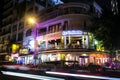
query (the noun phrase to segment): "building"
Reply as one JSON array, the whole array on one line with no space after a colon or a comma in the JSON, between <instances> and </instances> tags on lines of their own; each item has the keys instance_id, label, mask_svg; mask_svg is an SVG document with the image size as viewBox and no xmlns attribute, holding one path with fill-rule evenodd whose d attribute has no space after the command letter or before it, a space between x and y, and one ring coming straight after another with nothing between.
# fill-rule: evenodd
<instances>
[{"instance_id":1,"label":"building","mask_svg":"<svg viewBox=\"0 0 120 80\"><path fill-rule=\"evenodd\" d=\"M97 3L101 6L103 10L109 12L109 15L111 13L115 15L119 13L120 9L120 0L96 0Z\"/></svg>"},{"instance_id":2,"label":"building","mask_svg":"<svg viewBox=\"0 0 120 80\"><path fill-rule=\"evenodd\" d=\"M26 1L22 0L18 0L18 2L15 2L11 0L5 0L4 3L5 10L3 11L3 15L9 15L9 17L7 17L3 18L2 24L2 30L1 28L3 34L0 37L0 41L4 41L0 48L4 52L4 56L9 55L9 60L13 60L14 59L19 62L26 64L34 63L34 55L33 57L34 47L36 46L37 54L36 58L38 64L38 62L57 61L65 60L66 61L78 61L80 65L84 65L88 64L92 62L98 64L103 64L103 63L108 61L108 55L102 52L98 52L96 51L96 47L98 44L91 33L88 32L88 30L92 25L91 18L92 20L94 13L97 17L101 14L101 10L100 6L96 3L94 2L90 3L84 2L83 1L78 3L78 2L63 3L63 0L50 0L45 2L42 0L34 0L32 1L28 0ZM33 25L31 25L27 23L26 19L29 15L32 16L30 15L37 17L37 23ZM37 28L37 35L38 36L34 37L34 29ZM12 5L14 2L14 5L8 9L9 4L10 5L10 1ZM37 41L36 45L34 45L35 41ZM5 44L6 48L4 50ZM7 9L9 10L7 12L6 8ZM90 10L94 8L94 10ZM61 3L60 4L60 5L57 4ZM9 44L10 46L7 45ZM6 50L9 49L11 50Z\"/></svg>"},{"instance_id":3,"label":"building","mask_svg":"<svg viewBox=\"0 0 120 80\"><path fill-rule=\"evenodd\" d=\"M9 34L11 31L11 27L10 29L11 24L11 20L12 21L14 17L13 18L13 14L11 14L13 9L12 6L13 8L12 1L12 0L7 1L9 0L4 0L3 4L4 3L7 5L3 5L1 6L3 10L1 16L2 14L2 22L1 31L1 35L0 39L1 41L0 50L1 54L0 52L1 56L0 60L1 59L3 59L5 55L6 55L8 50L7 51L8 47L7 49L7 44L5 43L8 43L8 39L10 38L10 34Z\"/></svg>"},{"instance_id":4,"label":"building","mask_svg":"<svg viewBox=\"0 0 120 80\"><path fill-rule=\"evenodd\" d=\"M14 54L19 52L19 50L22 46L23 38L23 34L25 21L24 18L26 14L26 11L29 15L31 12L31 14L35 12L37 13L37 11L44 9L46 6L46 2L42 1L41 3L41 0L35 0L37 1L33 0L4 0L2 3L1 8L2 12L1 10L1 14L0 14L2 19L1 20L1 24L0 28L1 26L0 32L1 30L0 37L0 56L1 54L0 58L1 60L5 60L5 56L7 55L7 56L9 55L10 56L13 52ZM49 4L48 7L50 6ZM13 48L14 47L16 48Z\"/></svg>"},{"instance_id":5,"label":"building","mask_svg":"<svg viewBox=\"0 0 120 80\"><path fill-rule=\"evenodd\" d=\"M114 15L118 14L119 10L118 12L118 0L111 0L111 8Z\"/></svg>"},{"instance_id":6,"label":"building","mask_svg":"<svg viewBox=\"0 0 120 80\"><path fill-rule=\"evenodd\" d=\"M83 3L77 3L73 2L75 3L64 3L64 4L49 8L48 8L44 10L39 13L39 17L40 19L34 27L28 29L28 27L26 29L24 33L25 38L24 36L23 47L24 45L25 49L28 49L29 54L27 53L22 53L20 56L21 60L25 61L24 64L34 63L34 57L32 52L34 52L34 32L32 28L37 27L37 32L38 34L36 40L37 38L37 58L38 62L60 61L62 60L69 61L77 61L80 63L78 64L84 65L88 64L92 62L98 64L102 64L107 61L109 60L108 55L104 54L100 52L96 52L95 49L95 39L94 39L92 34L87 31L92 25L91 18L92 20L92 16L90 10L91 9L89 4ZM97 14L100 10L101 13L100 8L99 10L98 7L94 10ZM94 2L94 7L99 5L96 5ZM25 26L30 26L31 25L27 25Z\"/></svg>"}]
</instances>

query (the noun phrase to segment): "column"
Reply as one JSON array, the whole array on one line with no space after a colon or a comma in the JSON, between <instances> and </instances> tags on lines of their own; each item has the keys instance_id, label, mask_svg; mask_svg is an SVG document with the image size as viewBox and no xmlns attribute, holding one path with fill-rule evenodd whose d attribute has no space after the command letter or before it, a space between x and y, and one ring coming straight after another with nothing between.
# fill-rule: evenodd
<instances>
[{"instance_id":1,"label":"column","mask_svg":"<svg viewBox=\"0 0 120 80\"><path fill-rule=\"evenodd\" d=\"M49 26L47 24L46 29L47 27L46 33L49 33Z\"/></svg>"},{"instance_id":2,"label":"column","mask_svg":"<svg viewBox=\"0 0 120 80\"><path fill-rule=\"evenodd\" d=\"M69 45L71 42L71 38L69 34Z\"/></svg>"},{"instance_id":3,"label":"column","mask_svg":"<svg viewBox=\"0 0 120 80\"><path fill-rule=\"evenodd\" d=\"M84 35L82 35L82 48L86 48L85 47Z\"/></svg>"},{"instance_id":4,"label":"column","mask_svg":"<svg viewBox=\"0 0 120 80\"><path fill-rule=\"evenodd\" d=\"M25 64L27 64L27 56L25 56Z\"/></svg>"},{"instance_id":5,"label":"column","mask_svg":"<svg viewBox=\"0 0 120 80\"><path fill-rule=\"evenodd\" d=\"M17 36L16 34L16 40L18 40L18 31L19 23L17 23L17 34L16 32Z\"/></svg>"},{"instance_id":6,"label":"column","mask_svg":"<svg viewBox=\"0 0 120 80\"><path fill-rule=\"evenodd\" d=\"M66 36L64 36L64 48L66 48Z\"/></svg>"},{"instance_id":7,"label":"column","mask_svg":"<svg viewBox=\"0 0 120 80\"><path fill-rule=\"evenodd\" d=\"M48 40L46 40L46 49L48 49Z\"/></svg>"},{"instance_id":8,"label":"column","mask_svg":"<svg viewBox=\"0 0 120 80\"><path fill-rule=\"evenodd\" d=\"M55 48L57 48L57 43L56 40L54 46L55 44Z\"/></svg>"},{"instance_id":9,"label":"column","mask_svg":"<svg viewBox=\"0 0 120 80\"><path fill-rule=\"evenodd\" d=\"M26 34L27 30L24 30L23 33L23 42L27 41L26 40L25 37L26 39Z\"/></svg>"},{"instance_id":10,"label":"column","mask_svg":"<svg viewBox=\"0 0 120 80\"><path fill-rule=\"evenodd\" d=\"M88 50L89 46L88 35L86 37L86 47Z\"/></svg>"}]
</instances>

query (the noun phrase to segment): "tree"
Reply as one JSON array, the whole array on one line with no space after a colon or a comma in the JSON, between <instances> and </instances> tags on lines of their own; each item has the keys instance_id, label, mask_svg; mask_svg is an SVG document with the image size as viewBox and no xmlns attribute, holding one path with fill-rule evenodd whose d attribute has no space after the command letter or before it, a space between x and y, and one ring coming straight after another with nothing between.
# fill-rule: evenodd
<instances>
[{"instance_id":1,"label":"tree","mask_svg":"<svg viewBox=\"0 0 120 80\"><path fill-rule=\"evenodd\" d=\"M93 25L90 29L90 30L94 35L97 40L102 41L103 45L104 46L106 50L112 51L119 50L120 48L120 21L119 23L120 19L120 14L116 15L112 15L108 13L104 12L103 13L101 16L101 17L94 18L93 23Z\"/></svg>"}]
</instances>

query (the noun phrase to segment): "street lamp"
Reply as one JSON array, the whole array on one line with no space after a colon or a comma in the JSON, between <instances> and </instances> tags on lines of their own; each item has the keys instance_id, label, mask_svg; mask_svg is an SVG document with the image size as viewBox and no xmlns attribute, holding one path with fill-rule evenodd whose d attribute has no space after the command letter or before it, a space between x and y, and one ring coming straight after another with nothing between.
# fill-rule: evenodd
<instances>
[{"instance_id":1,"label":"street lamp","mask_svg":"<svg viewBox=\"0 0 120 80\"><path fill-rule=\"evenodd\" d=\"M29 17L28 19L28 23L34 26L33 30L34 28L33 32L34 30L34 35L33 33L34 37L34 66L36 66L36 60L37 56L36 58L37 54L37 40L36 39L38 35L37 34L37 29L38 25L35 17Z\"/></svg>"}]
</instances>

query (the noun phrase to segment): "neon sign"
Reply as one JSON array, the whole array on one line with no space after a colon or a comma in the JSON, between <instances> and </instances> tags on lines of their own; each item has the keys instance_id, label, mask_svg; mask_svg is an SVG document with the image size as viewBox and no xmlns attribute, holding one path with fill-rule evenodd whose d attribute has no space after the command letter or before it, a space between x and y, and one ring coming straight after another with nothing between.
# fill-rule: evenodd
<instances>
[{"instance_id":1,"label":"neon sign","mask_svg":"<svg viewBox=\"0 0 120 80\"><path fill-rule=\"evenodd\" d=\"M64 31L63 30L62 35L79 35L83 34L83 31L77 30L73 30L69 31Z\"/></svg>"},{"instance_id":2,"label":"neon sign","mask_svg":"<svg viewBox=\"0 0 120 80\"><path fill-rule=\"evenodd\" d=\"M60 0L49 0L55 5L63 4L64 3Z\"/></svg>"}]
</instances>

